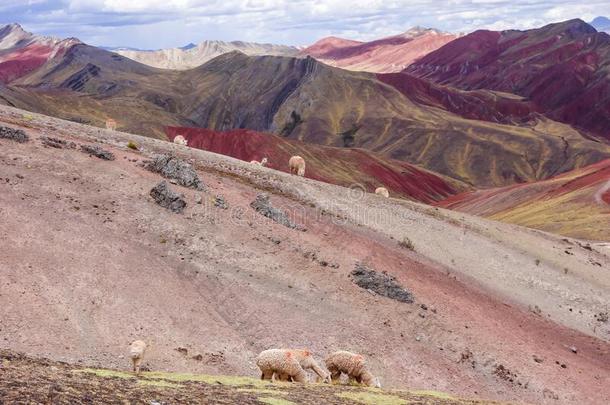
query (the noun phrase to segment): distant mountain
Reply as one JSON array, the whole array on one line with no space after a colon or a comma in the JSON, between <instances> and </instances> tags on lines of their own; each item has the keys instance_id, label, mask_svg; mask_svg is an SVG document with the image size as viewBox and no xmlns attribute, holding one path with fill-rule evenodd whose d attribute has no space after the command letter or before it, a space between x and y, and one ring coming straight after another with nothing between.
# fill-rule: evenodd
<instances>
[{"instance_id":1,"label":"distant mountain","mask_svg":"<svg viewBox=\"0 0 610 405\"><path fill-rule=\"evenodd\" d=\"M409 80L405 73L389 77L365 72L353 72L328 66L310 57L248 56L238 52L224 54L196 68L184 71L157 69L101 49L81 44L72 47L60 58L54 58L36 71L0 89L0 102L35 111L101 126L107 118L115 118L120 130L165 138L165 127L199 127L222 131L244 128L274 133L290 140L341 148L363 148L390 158L413 164L477 187L499 186L542 179L610 157L610 146L585 139L572 128L535 114L531 117L527 101L509 94L501 95L488 91L444 90L441 85L428 89L422 79ZM468 117L484 117L487 121L463 118Z\"/></svg>"},{"instance_id":2,"label":"distant mountain","mask_svg":"<svg viewBox=\"0 0 610 405\"><path fill-rule=\"evenodd\" d=\"M295 56L300 52L298 48L290 46L269 44L265 44L237 41L230 42L218 41L204 41L198 44L192 43L182 47L150 51L136 50L123 48L111 49L112 51L136 61L154 67L166 69L186 70L199 66L216 57L223 54L234 51L238 51L248 55L265 55L288 56Z\"/></svg>"},{"instance_id":3,"label":"distant mountain","mask_svg":"<svg viewBox=\"0 0 610 405\"><path fill-rule=\"evenodd\" d=\"M594 19L590 24L598 31L603 31L609 33L610 33L610 21L607 17L599 16Z\"/></svg>"},{"instance_id":4,"label":"distant mountain","mask_svg":"<svg viewBox=\"0 0 610 405\"><path fill-rule=\"evenodd\" d=\"M40 67L50 59L64 52L74 44L81 42L73 37L65 40L51 37L38 36L25 31L19 24L10 24L0 27L0 83L7 84L14 80L26 75Z\"/></svg>"},{"instance_id":5,"label":"distant mountain","mask_svg":"<svg viewBox=\"0 0 610 405\"><path fill-rule=\"evenodd\" d=\"M385 72L397 72L403 70L414 61L455 39L456 35L441 32L437 30L415 27L401 34L367 42L354 41L335 37L324 38L302 51L301 55L308 55L330 65L356 71Z\"/></svg>"},{"instance_id":6,"label":"distant mountain","mask_svg":"<svg viewBox=\"0 0 610 405\"><path fill-rule=\"evenodd\" d=\"M485 89L514 94L525 98L533 103L538 111L555 120L567 123L591 135L610 141L610 38L607 33L599 33L591 26L580 20L572 20L560 23L551 24L541 28L524 31L511 30L502 32L481 30L457 39L420 59L405 70L412 75L444 85L450 85L464 90Z\"/></svg>"}]
</instances>

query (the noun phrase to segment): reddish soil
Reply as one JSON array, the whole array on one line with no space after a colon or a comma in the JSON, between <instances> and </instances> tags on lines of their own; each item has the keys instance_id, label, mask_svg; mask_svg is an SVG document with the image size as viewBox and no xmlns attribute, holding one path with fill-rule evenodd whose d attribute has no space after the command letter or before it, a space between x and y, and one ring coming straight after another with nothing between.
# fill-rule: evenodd
<instances>
[{"instance_id":1,"label":"reddish soil","mask_svg":"<svg viewBox=\"0 0 610 405\"><path fill-rule=\"evenodd\" d=\"M587 330L579 320L598 310L587 299L607 300L607 276L582 264L591 257L608 265L610 258L583 248L564 258L561 238L375 195L352 198L347 190L198 150L138 136L106 131L37 115L25 123L19 110L1 107L1 121L25 128L32 140L24 145L0 139L0 244L4 247L0 270L3 287L0 297L0 346L51 359L128 369L127 344L137 337L153 342L145 364L150 369L256 376L255 355L268 347L309 347L318 358L339 348L363 353L384 386L445 391L462 396L537 403L607 403L610 399L610 347L606 325L598 321L595 331ZM147 193L161 178L136 164L155 152L171 152L184 159L191 159L208 189L204 194L173 185L189 202L184 214L174 214L156 205ZM405 304L375 295L356 286L348 276L357 261L387 273L415 295L415 304ZM255 214L248 204L263 190L271 193L271 203L292 213L294 221L308 228L306 232L289 229ZM116 154L116 161L103 161L74 149L56 149L41 145L41 134L81 143L96 143ZM398 246L395 230L414 239L415 252ZM230 205L229 211L214 207L209 200L221 193ZM544 263L537 265L525 246L533 246ZM554 296L571 310L545 305ZM570 267L570 275L565 277L555 259ZM542 306L529 309L523 303L528 299ZM127 148L127 140L138 144L138 152ZM480 271L492 275L493 288ZM203 196L203 204L194 203L196 194ZM539 286L559 288L541 293ZM488 257L493 257L496 265L487 267ZM469 262L461 261L466 249Z\"/></svg>"}]
</instances>

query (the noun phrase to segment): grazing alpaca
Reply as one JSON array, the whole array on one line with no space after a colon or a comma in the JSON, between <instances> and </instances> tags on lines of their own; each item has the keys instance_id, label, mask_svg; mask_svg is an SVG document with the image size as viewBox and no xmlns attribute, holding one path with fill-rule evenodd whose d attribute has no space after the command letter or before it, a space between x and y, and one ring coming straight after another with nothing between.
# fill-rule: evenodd
<instances>
[{"instance_id":1,"label":"grazing alpaca","mask_svg":"<svg viewBox=\"0 0 610 405\"><path fill-rule=\"evenodd\" d=\"M382 196L386 198L389 198L389 194L388 190L384 187L379 187L375 190L375 194L381 195Z\"/></svg>"},{"instance_id":2,"label":"grazing alpaca","mask_svg":"<svg viewBox=\"0 0 610 405\"><path fill-rule=\"evenodd\" d=\"M325 360L326 365L331 374L331 378L333 382L338 381L342 373L348 375L350 382L354 381L361 384L372 387L380 387L380 383L378 379L373 376L368 369L366 362L362 355L352 353L345 351L338 351L329 355Z\"/></svg>"},{"instance_id":3,"label":"grazing alpaca","mask_svg":"<svg viewBox=\"0 0 610 405\"><path fill-rule=\"evenodd\" d=\"M145 352L147 348L147 344L141 340L136 340L130 344L130 357L133 363L133 370L136 374L140 374L140 368Z\"/></svg>"},{"instance_id":4,"label":"grazing alpaca","mask_svg":"<svg viewBox=\"0 0 610 405\"><path fill-rule=\"evenodd\" d=\"M305 161L302 157L298 156L292 156L289 161L289 166L291 175L292 174L296 174L299 176L304 176L305 172Z\"/></svg>"},{"instance_id":5,"label":"grazing alpaca","mask_svg":"<svg viewBox=\"0 0 610 405\"><path fill-rule=\"evenodd\" d=\"M188 140L187 140L181 135L177 135L173 140L174 143L180 145L187 146L188 144Z\"/></svg>"},{"instance_id":6,"label":"grazing alpaca","mask_svg":"<svg viewBox=\"0 0 610 405\"><path fill-rule=\"evenodd\" d=\"M269 160L265 157L259 162L255 160L253 160L249 163L253 164L258 165L265 167L267 165L268 161Z\"/></svg>"},{"instance_id":7,"label":"grazing alpaca","mask_svg":"<svg viewBox=\"0 0 610 405\"><path fill-rule=\"evenodd\" d=\"M113 131L115 131L117 127L117 124L115 120L113 119L107 119L105 125L106 125L106 129Z\"/></svg>"},{"instance_id":8,"label":"grazing alpaca","mask_svg":"<svg viewBox=\"0 0 610 405\"><path fill-rule=\"evenodd\" d=\"M256 363L262 372L261 379L266 380L294 381L303 383L307 382L307 378L306 369L311 369L324 381L329 382L330 378L317 363L310 352L307 350L271 349L261 352L257 358Z\"/></svg>"}]
</instances>

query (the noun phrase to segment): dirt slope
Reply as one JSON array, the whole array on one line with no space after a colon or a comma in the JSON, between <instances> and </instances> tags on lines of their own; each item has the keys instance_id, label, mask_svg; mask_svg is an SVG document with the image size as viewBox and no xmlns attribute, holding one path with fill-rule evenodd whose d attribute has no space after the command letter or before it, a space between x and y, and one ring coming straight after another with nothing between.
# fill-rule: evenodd
<instances>
[{"instance_id":1,"label":"dirt slope","mask_svg":"<svg viewBox=\"0 0 610 405\"><path fill-rule=\"evenodd\" d=\"M598 249L582 249L577 241L444 210L368 194L356 195L346 189L251 165L227 157L138 136L107 131L36 115L2 106L0 121L26 130L32 140L24 144L0 138L0 242L1 246L0 346L38 356L96 366L128 368L125 352L132 338L145 338L153 344L145 365L154 370L258 376L253 359L260 350L271 347L309 347L318 358L338 348L363 352L386 387L439 390L462 396L540 403L606 403L610 398L610 326L604 316L610 306L610 257ZM172 189L184 193L188 206L183 214L175 214L153 203L148 191L162 179L137 165L154 151L171 151L194 163L208 191L198 192L171 184ZM401 303L359 288L348 277L358 261L392 276L415 296L414 304ZM261 217L248 205L262 189L271 192L271 203L292 213L294 221L307 228L306 232L290 229ZM72 148L58 149L41 145L43 134L78 143L97 143L115 154L115 161L102 160ZM229 204L228 211L215 206L209 200L220 193ZM415 251L398 246L405 236L412 240ZM125 147L129 140L138 143L139 152ZM194 203L196 195L202 195L203 204Z\"/></svg>"}]
</instances>

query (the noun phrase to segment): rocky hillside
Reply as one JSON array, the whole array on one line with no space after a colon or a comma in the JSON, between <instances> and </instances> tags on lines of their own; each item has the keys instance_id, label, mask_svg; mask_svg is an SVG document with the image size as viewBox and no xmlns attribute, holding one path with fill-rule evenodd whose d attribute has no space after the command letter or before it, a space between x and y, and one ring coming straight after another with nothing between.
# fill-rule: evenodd
<instances>
[{"instance_id":1,"label":"rocky hillside","mask_svg":"<svg viewBox=\"0 0 610 405\"><path fill-rule=\"evenodd\" d=\"M387 199L253 165L229 157L140 136L109 131L0 106L0 228L2 291L0 298L0 347L90 367L126 370L131 366L125 356L128 343L137 337L152 343L144 365L152 371L259 377L254 359L261 350L272 347L308 347L318 361L333 350L346 349L364 354L386 388L442 391L454 396L534 403L608 403L610 393L605 378L610 372L609 276L610 258L602 246L397 199ZM135 384L147 386L137 391L145 399L164 394L155 390L155 374L145 375L142 382L111 379L114 394L129 392ZM226 392L220 383L210 387L168 378L159 383L178 397L186 391L168 384L186 385L191 392ZM67 396L77 382L69 378L72 372L62 367L47 378L67 380L45 390ZM11 381L29 381L35 388L46 377L31 371L31 379L18 378L20 366L10 367ZM86 376L82 386L94 383Z\"/></svg>"}]
</instances>

